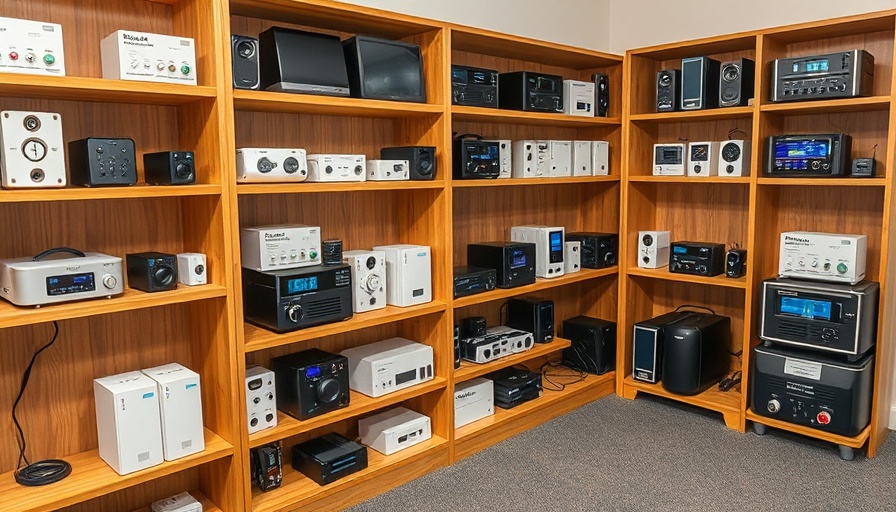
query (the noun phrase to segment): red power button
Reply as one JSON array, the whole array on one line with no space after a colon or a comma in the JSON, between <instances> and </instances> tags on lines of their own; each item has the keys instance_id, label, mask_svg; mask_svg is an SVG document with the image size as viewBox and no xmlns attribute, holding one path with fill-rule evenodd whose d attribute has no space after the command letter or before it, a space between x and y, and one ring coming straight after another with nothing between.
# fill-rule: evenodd
<instances>
[{"instance_id":1,"label":"red power button","mask_svg":"<svg viewBox=\"0 0 896 512\"><path fill-rule=\"evenodd\" d=\"M17 52L13 52L15 51L11 52L10 51L9 58L14 61L18 59L18 55Z\"/></svg>"},{"instance_id":2,"label":"red power button","mask_svg":"<svg viewBox=\"0 0 896 512\"><path fill-rule=\"evenodd\" d=\"M831 419L831 414L826 411L819 411L816 417L817 422L822 425L826 425L830 423Z\"/></svg>"}]
</instances>

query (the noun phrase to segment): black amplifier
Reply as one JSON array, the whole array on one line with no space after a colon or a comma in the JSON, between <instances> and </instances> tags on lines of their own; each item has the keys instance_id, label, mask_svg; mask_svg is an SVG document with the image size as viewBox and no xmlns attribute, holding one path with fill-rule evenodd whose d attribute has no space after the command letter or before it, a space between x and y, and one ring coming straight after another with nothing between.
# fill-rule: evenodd
<instances>
[{"instance_id":1,"label":"black amplifier","mask_svg":"<svg viewBox=\"0 0 896 512\"><path fill-rule=\"evenodd\" d=\"M466 139L462 136L454 140L453 162L455 179L494 179L500 175L500 168L499 143L494 141L490 142Z\"/></svg>"},{"instance_id":2,"label":"black amplifier","mask_svg":"<svg viewBox=\"0 0 896 512\"><path fill-rule=\"evenodd\" d=\"M617 264L618 244L618 234L612 233L586 232L574 232L565 234L566 241L581 241L581 267L595 269L611 267Z\"/></svg>"},{"instance_id":3,"label":"black amplifier","mask_svg":"<svg viewBox=\"0 0 896 512\"><path fill-rule=\"evenodd\" d=\"M486 376L494 382L494 404L504 409L510 409L527 401L540 397L543 390L541 373L529 371L524 369L504 368Z\"/></svg>"},{"instance_id":4,"label":"black amplifier","mask_svg":"<svg viewBox=\"0 0 896 512\"><path fill-rule=\"evenodd\" d=\"M757 414L845 436L854 436L860 433L870 422L873 377L873 352L853 363L844 362L814 354L808 354L784 348L757 346L753 353L753 371L751 375L751 409Z\"/></svg>"},{"instance_id":5,"label":"black amplifier","mask_svg":"<svg viewBox=\"0 0 896 512\"><path fill-rule=\"evenodd\" d=\"M563 77L524 71L519 72L501 73L499 77L499 107L503 109L563 113Z\"/></svg>"},{"instance_id":6,"label":"black amplifier","mask_svg":"<svg viewBox=\"0 0 896 512\"><path fill-rule=\"evenodd\" d=\"M498 107L498 72L495 70L455 65L451 65L452 77L452 104L496 108Z\"/></svg>"},{"instance_id":7,"label":"black amplifier","mask_svg":"<svg viewBox=\"0 0 896 512\"><path fill-rule=\"evenodd\" d=\"M763 295L761 307L759 336L765 341L807 349L845 355L852 359L857 359L875 346L878 320L879 282L865 281L855 285L825 282L808 282L785 278L774 278L763 281Z\"/></svg>"},{"instance_id":8,"label":"black amplifier","mask_svg":"<svg viewBox=\"0 0 896 512\"><path fill-rule=\"evenodd\" d=\"M292 465L294 469L302 473L321 485L329 484L339 479L367 468L368 464L367 448L336 433L330 433L294 446L292 450Z\"/></svg>"},{"instance_id":9,"label":"black amplifier","mask_svg":"<svg viewBox=\"0 0 896 512\"><path fill-rule=\"evenodd\" d=\"M697 275L709 277L719 275L725 272L726 249L724 244L693 242L673 242L670 247L669 272Z\"/></svg>"},{"instance_id":10,"label":"black amplifier","mask_svg":"<svg viewBox=\"0 0 896 512\"><path fill-rule=\"evenodd\" d=\"M353 315L351 267L344 265L317 266L273 271L259 271L243 268L242 275L244 302L244 318L251 323L280 333L348 319Z\"/></svg>"},{"instance_id":11,"label":"black amplifier","mask_svg":"<svg viewBox=\"0 0 896 512\"><path fill-rule=\"evenodd\" d=\"M456 298L494 290L496 286L496 273L495 269L470 266L455 266L453 272L454 278L453 282L454 296Z\"/></svg>"},{"instance_id":12,"label":"black amplifier","mask_svg":"<svg viewBox=\"0 0 896 512\"><path fill-rule=\"evenodd\" d=\"M349 405L350 396L348 359L344 356L330 353L315 348L283 356L273 358L271 362L275 378L275 386L278 409L300 420L305 420Z\"/></svg>"},{"instance_id":13,"label":"black amplifier","mask_svg":"<svg viewBox=\"0 0 896 512\"><path fill-rule=\"evenodd\" d=\"M511 288L536 283L535 266L536 244L521 242L506 242L500 241L469 244L467 248L467 264L479 267L495 269L497 281L496 285L500 288Z\"/></svg>"},{"instance_id":14,"label":"black amplifier","mask_svg":"<svg viewBox=\"0 0 896 512\"><path fill-rule=\"evenodd\" d=\"M845 176L849 168L851 145L851 136L841 133L833 134L785 135L769 137L766 146L766 159L765 174L774 177L836 177Z\"/></svg>"},{"instance_id":15,"label":"black amplifier","mask_svg":"<svg viewBox=\"0 0 896 512\"><path fill-rule=\"evenodd\" d=\"M772 81L770 89L771 101L775 102L786 101L799 101L864 96L871 96L873 87L874 57L864 50L853 50L820 55L777 59L771 63Z\"/></svg>"}]
</instances>

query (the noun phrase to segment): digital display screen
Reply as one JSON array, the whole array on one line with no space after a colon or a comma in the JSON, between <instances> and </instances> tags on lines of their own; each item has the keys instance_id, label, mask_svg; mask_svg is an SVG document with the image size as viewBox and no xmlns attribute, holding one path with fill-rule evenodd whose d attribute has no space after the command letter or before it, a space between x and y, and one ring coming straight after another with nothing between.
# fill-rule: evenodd
<instances>
[{"instance_id":1,"label":"digital display screen","mask_svg":"<svg viewBox=\"0 0 896 512\"><path fill-rule=\"evenodd\" d=\"M549 237L550 251L555 252L559 251L562 252L563 248L563 241L562 232L558 231L554 231L549 233Z\"/></svg>"},{"instance_id":2,"label":"digital display screen","mask_svg":"<svg viewBox=\"0 0 896 512\"><path fill-rule=\"evenodd\" d=\"M687 248L683 246L677 245L673 247L673 252L677 254L687 254Z\"/></svg>"},{"instance_id":3,"label":"digital display screen","mask_svg":"<svg viewBox=\"0 0 896 512\"><path fill-rule=\"evenodd\" d=\"M831 320L832 306L832 302L794 297L782 296L779 309L782 314L797 316L802 318L815 319Z\"/></svg>"},{"instance_id":4,"label":"digital display screen","mask_svg":"<svg viewBox=\"0 0 896 512\"><path fill-rule=\"evenodd\" d=\"M307 378L312 378L317 377L321 375L321 370L319 366L312 366L307 368L306 367L305 376Z\"/></svg>"},{"instance_id":5,"label":"digital display screen","mask_svg":"<svg viewBox=\"0 0 896 512\"><path fill-rule=\"evenodd\" d=\"M794 62L792 72L795 73L825 72L829 71L829 59L817 59L815 60L798 62Z\"/></svg>"},{"instance_id":6,"label":"digital display screen","mask_svg":"<svg viewBox=\"0 0 896 512\"><path fill-rule=\"evenodd\" d=\"M516 250L511 253L510 264L510 268L514 269L526 266L527 262L527 258L525 252L521 250Z\"/></svg>"},{"instance_id":7,"label":"digital display screen","mask_svg":"<svg viewBox=\"0 0 896 512\"><path fill-rule=\"evenodd\" d=\"M499 148L497 144L479 147L478 150L469 152L469 155L472 160L485 160L489 161L498 159Z\"/></svg>"},{"instance_id":8,"label":"digital display screen","mask_svg":"<svg viewBox=\"0 0 896 512\"><path fill-rule=\"evenodd\" d=\"M456 68L452 68L452 81L460 83L467 83L467 71L463 69Z\"/></svg>"},{"instance_id":9,"label":"digital display screen","mask_svg":"<svg viewBox=\"0 0 896 512\"><path fill-rule=\"evenodd\" d=\"M310 291L314 291L318 289L318 279L315 275L311 277L291 279L287 280L287 290L288 294L295 294Z\"/></svg>"},{"instance_id":10,"label":"digital display screen","mask_svg":"<svg viewBox=\"0 0 896 512\"><path fill-rule=\"evenodd\" d=\"M830 152L831 142L827 140L803 140L799 141L776 141L775 154L776 159L788 159L827 158Z\"/></svg>"},{"instance_id":11,"label":"digital display screen","mask_svg":"<svg viewBox=\"0 0 896 512\"><path fill-rule=\"evenodd\" d=\"M56 296L93 291L96 290L94 274L90 272L86 273L52 276L46 277L46 290L48 296Z\"/></svg>"},{"instance_id":12,"label":"digital display screen","mask_svg":"<svg viewBox=\"0 0 896 512\"><path fill-rule=\"evenodd\" d=\"M494 84L493 73L489 72L482 72L478 71L472 73L472 83L477 84Z\"/></svg>"},{"instance_id":13,"label":"digital display screen","mask_svg":"<svg viewBox=\"0 0 896 512\"><path fill-rule=\"evenodd\" d=\"M703 82L702 77L702 60L695 60L693 61L683 61L681 70L682 100L692 100L701 98L701 86Z\"/></svg>"},{"instance_id":14,"label":"digital display screen","mask_svg":"<svg viewBox=\"0 0 896 512\"><path fill-rule=\"evenodd\" d=\"M678 164L682 163L682 149L678 147L661 146L656 148L655 163L660 164Z\"/></svg>"}]
</instances>

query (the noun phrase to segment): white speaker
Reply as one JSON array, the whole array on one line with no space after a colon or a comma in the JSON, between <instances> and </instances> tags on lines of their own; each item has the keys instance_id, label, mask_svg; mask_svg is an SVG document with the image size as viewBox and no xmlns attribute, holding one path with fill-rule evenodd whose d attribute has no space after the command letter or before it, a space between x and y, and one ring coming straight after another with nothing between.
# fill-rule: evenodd
<instances>
[{"instance_id":1,"label":"white speaker","mask_svg":"<svg viewBox=\"0 0 896 512\"><path fill-rule=\"evenodd\" d=\"M670 241L670 231L639 231L639 253L638 266L642 268L649 268L654 269L663 267L668 265L669 261Z\"/></svg>"},{"instance_id":2,"label":"white speaker","mask_svg":"<svg viewBox=\"0 0 896 512\"><path fill-rule=\"evenodd\" d=\"M565 241L564 260L564 273L566 274L581 271L581 241Z\"/></svg>"},{"instance_id":3,"label":"white speaker","mask_svg":"<svg viewBox=\"0 0 896 512\"><path fill-rule=\"evenodd\" d=\"M556 177L567 177L573 175L572 166L572 141L562 141L552 140L550 142L551 176Z\"/></svg>"},{"instance_id":4,"label":"white speaker","mask_svg":"<svg viewBox=\"0 0 896 512\"><path fill-rule=\"evenodd\" d=\"M706 177L718 175L719 152L720 146L720 142L692 142L688 144L687 176L692 177Z\"/></svg>"},{"instance_id":5,"label":"white speaker","mask_svg":"<svg viewBox=\"0 0 896 512\"><path fill-rule=\"evenodd\" d=\"M609 174L609 142L605 141L592 141L592 171L594 176L605 176Z\"/></svg>"},{"instance_id":6,"label":"white speaker","mask_svg":"<svg viewBox=\"0 0 896 512\"><path fill-rule=\"evenodd\" d=\"M718 175L724 177L744 177L750 175L751 157L751 142L744 140L728 140L720 143L718 163L719 161L719 170Z\"/></svg>"},{"instance_id":7,"label":"white speaker","mask_svg":"<svg viewBox=\"0 0 896 512\"><path fill-rule=\"evenodd\" d=\"M385 308L387 301L386 291L387 287L385 253L381 251L354 250L343 252L343 262L351 266L351 272L353 288L352 292L354 313L358 313Z\"/></svg>"},{"instance_id":8,"label":"white speaker","mask_svg":"<svg viewBox=\"0 0 896 512\"><path fill-rule=\"evenodd\" d=\"M431 248L427 246L408 244L395 244L373 247L373 251L384 251L386 263L386 299L388 304L403 307L432 302L432 273Z\"/></svg>"},{"instance_id":9,"label":"white speaker","mask_svg":"<svg viewBox=\"0 0 896 512\"><path fill-rule=\"evenodd\" d=\"M525 178L548 177L551 175L551 149L548 141L526 140L521 140L512 142L512 178Z\"/></svg>"},{"instance_id":10,"label":"white speaker","mask_svg":"<svg viewBox=\"0 0 896 512\"><path fill-rule=\"evenodd\" d=\"M251 434L277 425L277 415L275 381L275 376L274 372L265 368L253 365L246 368L245 384L248 425L248 433Z\"/></svg>"},{"instance_id":11,"label":"white speaker","mask_svg":"<svg viewBox=\"0 0 896 512\"><path fill-rule=\"evenodd\" d=\"M1 111L0 116L0 171L3 188L58 188L66 186L66 170L61 118L59 113L16 111Z\"/></svg>"},{"instance_id":12,"label":"white speaker","mask_svg":"<svg viewBox=\"0 0 896 512\"><path fill-rule=\"evenodd\" d=\"M512 144L510 140L483 140L483 142L493 142L498 143L499 155L499 170L500 172L498 178L512 178Z\"/></svg>"},{"instance_id":13,"label":"white speaker","mask_svg":"<svg viewBox=\"0 0 896 512\"><path fill-rule=\"evenodd\" d=\"M592 153L592 141L572 141L572 160L573 176L593 176Z\"/></svg>"},{"instance_id":14,"label":"white speaker","mask_svg":"<svg viewBox=\"0 0 896 512\"><path fill-rule=\"evenodd\" d=\"M179 283L190 286L207 284L207 270L206 255L201 253L181 253L177 255L177 274Z\"/></svg>"}]
</instances>

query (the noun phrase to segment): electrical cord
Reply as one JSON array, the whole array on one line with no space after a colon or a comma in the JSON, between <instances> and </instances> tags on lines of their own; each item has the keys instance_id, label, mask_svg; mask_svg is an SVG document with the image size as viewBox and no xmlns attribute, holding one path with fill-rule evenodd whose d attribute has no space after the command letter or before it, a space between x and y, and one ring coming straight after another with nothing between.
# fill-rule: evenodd
<instances>
[{"instance_id":1,"label":"electrical cord","mask_svg":"<svg viewBox=\"0 0 896 512\"><path fill-rule=\"evenodd\" d=\"M585 380L589 376L587 372L572 369L564 366L558 362L550 361L543 364L538 370L542 375L543 381L543 389L554 391L563 391L567 385L571 385ZM573 379L569 381L560 382L559 379ZM554 387L549 387L544 384L548 384ZM567 371L557 371L562 369Z\"/></svg>"},{"instance_id":2,"label":"electrical cord","mask_svg":"<svg viewBox=\"0 0 896 512\"><path fill-rule=\"evenodd\" d=\"M728 391L736 385L741 382L741 377L742 373L739 370L732 373L731 376L725 378L721 380L718 387L720 391L724 392Z\"/></svg>"},{"instance_id":3,"label":"electrical cord","mask_svg":"<svg viewBox=\"0 0 896 512\"><path fill-rule=\"evenodd\" d=\"M26 441L23 430L16 415L16 409L23 396L30 378L32 370L38 356L45 350L51 347L58 338L59 328L57 321L53 321L54 333L50 341L35 352L23 375L19 392L12 408L12 419L17 431L17 440L20 450L17 466L14 476L17 483L26 486L41 486L57 482L68 476L72 470L71 465L65 461L57 459L52 459L30 463L26 455Z\"/></svg>"}]
</instances>

